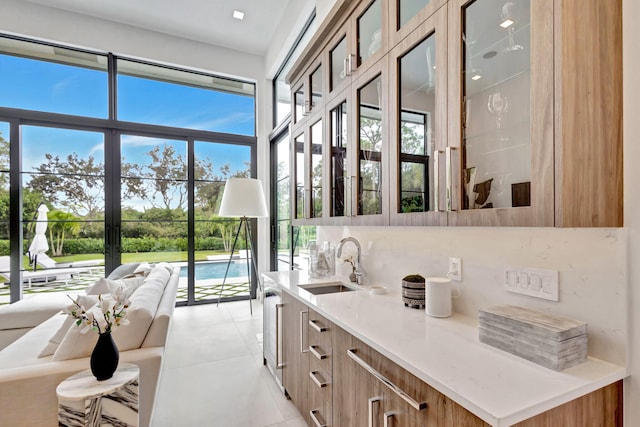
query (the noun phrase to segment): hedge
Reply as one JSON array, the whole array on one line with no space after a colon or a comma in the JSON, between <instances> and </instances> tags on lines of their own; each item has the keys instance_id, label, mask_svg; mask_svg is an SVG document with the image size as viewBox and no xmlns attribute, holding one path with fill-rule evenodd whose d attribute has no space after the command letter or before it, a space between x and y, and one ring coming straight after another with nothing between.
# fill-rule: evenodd
<instances>
[{"instance_id":1,"label":"hedge","mask_svg":"<svg viewBox=\"0 0 640 427\"><path fill-rule=\"evenodd\" d=\"M188 245L187 238L157 238L145 237L143 238L123 238L121 244L121 253L150 252L181 251L186 251ZM93 254L104 253L104 239L83 238L81 239L65 239L63 246L63 254ZM222 238L218 237L208 237L204 238L196 238L195 243L195 250L224 250L224 246ZM0 240L0 255L10 255L9 240ZM24 241L24 248L23 253L27 252L30 242ZM244 248L244 242L238 241L238 249Z\"/></svg>"}]
</instances>

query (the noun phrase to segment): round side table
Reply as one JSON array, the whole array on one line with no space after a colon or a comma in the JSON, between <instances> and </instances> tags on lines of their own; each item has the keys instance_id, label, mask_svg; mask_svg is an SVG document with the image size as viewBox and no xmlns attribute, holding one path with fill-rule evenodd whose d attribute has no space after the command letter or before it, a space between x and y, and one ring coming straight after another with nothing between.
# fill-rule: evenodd
<instances>
[{"instance_id":1,"label":"round side table","mask_svg":"<svg viewBox=\"0 0 640 427\"><path fill-rule=\"evenodd\" d=\"M138 412L139 369L137 365L126 363L121 363L111 379L103 381L97 381L89 369L80 372L69 377L59 384L56 390L58 401L58 414L59 426L77 427L89 427L106 425L129 426L138 426L139 421Z\"/></svg>"}]
</instances>

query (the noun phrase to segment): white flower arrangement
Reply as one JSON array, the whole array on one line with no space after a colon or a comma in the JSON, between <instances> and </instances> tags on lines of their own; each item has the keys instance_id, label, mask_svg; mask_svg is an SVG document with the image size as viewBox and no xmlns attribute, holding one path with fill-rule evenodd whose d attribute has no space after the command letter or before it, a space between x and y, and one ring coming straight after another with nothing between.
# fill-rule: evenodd
<instances>
[{"instance_id":1,"label":"white flower arrangement","mask_svg":"<svg viewBox=\"0 0 640 427\"><path fill-rule=\"evenodd\" d=\"M78 326L84 326L80 333L85 333L92 329L99 334L110 333L113 327L128 325L129 321L126 317L130 301L126 298L124 288L118 287L112 294L105 297L98 295L98 303L94 306L88 309L86 308L76 300L69 296L73 303L64 310L64 313L78 320L74 323Z\"/></svg>"}]
</instances>

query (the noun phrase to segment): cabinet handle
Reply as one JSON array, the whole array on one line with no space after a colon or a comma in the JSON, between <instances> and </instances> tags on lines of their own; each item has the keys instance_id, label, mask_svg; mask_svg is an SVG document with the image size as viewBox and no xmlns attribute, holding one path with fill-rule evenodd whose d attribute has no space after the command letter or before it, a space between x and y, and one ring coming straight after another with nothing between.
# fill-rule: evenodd
<instances>
[{"instance_id":1,"label":"cabinet handle","mask_svg":"<svg viewBox=\"0 0 640 427\"><path fill-rule=\"evenodd\" d=\"M347 75L351 75L353 71L353 54L349 54L347 58L348 66L348 70Z\"/></svg>"},{"instance_id":2,"label":"cabinet handle","mask_svg":"<svg viewBox=\"0 0 640 427\"><path fill-rule=\"evenodd\" d=\"M384 422L383 427L391 427L392 424L390 420L392 420L394 416L394 412L390 411L384 413Z\"/></svg>"},{"instance_id":3,"label":"cabinet handle","mask_svg":"<svg viewBox=\"0 0 640 427\"><path fill-rule=\"evenodd\" d=\"M341 78L345 78L349 75L348 66L348 58L344 58L343 63L343 71L341 75Z\"/></svg>"},{"instance_id":4,"label":"cabinet handle","mask_svg":"<svg viewBox=\"0 0 640 427\"><path fill-rule=\"evenodd\" d=\"M280 308L281 310L285 304L276 304L276 317L275 315L276 326L275 331L276 329L276 369L280 369L284 367L284 363L280 362L280 327L281 323L279 319Z\"/></svg>"},{"instance_id":5,"label":"cabinet handle","mask_svg":"<svg viewBox=\"0 0 640 427\"><path fill-rule=\"evenodd\" d=\"M308 352L307 346L304 345L304 327L305 323L304 320L304 315L307 314L308 316L308 311L300 311L300 317L299 315L300 325L300 353L304 353Z\"/></svg>"},{"instance_id":6,"label":"cabinet handle","mask_svg":"<svg viewBox=\"0 0 640 427\"><path fill-rule=\"evenodd\" d=\"M443 152L440 150L435 150L434 153L435 154L434 161L434 209L435 213L440 211L440 202L439 204L440 198L440 154Z\"/></svg>"},{"instance_id":7,"label":"cabinet handle","mask_svg":"<svg viewBox=\"0 0 640 427\"><path fill-rule=\"evenodd\" d=\"M310 371L309 374L310 377L316 385L320 388L326 387L328 383L320 381L317 376L317 371Z\"/></svg>"},{"instance_id":8,"label":"cabinet handle","mask_svg":"<svg viewBox=\"0 0 640 427\"><path fill-rule=\"evenodd\" d=\"M446 210L449 212L453 211L452 202L452 152L455 148L448 146L445 151L446 155L445 161L446 183Z\"/></svg>"},{"instance_id":9,"label":"cabinet handle","mask_svg":"<svg viewBox=\"0 0 640 427\"><path fill-rule=\"evenodd\" d=\"M345 209L345 216L347 217L351 217L352 215L352 180L351 176L346 176L345 179L345 199L346 197L345 204L346 204Z\"/></svg>"},{"instance_id":10,"label":"cabinet handle","mask_svg":"<svg viewBox=\"0 0 640 427\"><path fill-rule=\"evenodd\" d=\"M327 331L327 328L323 326L319 326L317 320L309 320L309 326L310 326L315 330L320 333Z\"/></svg>"},{"instance_id":11,"label":"cabinet handle","mask_svg":"<svg viewBox=\"0 0 640 427\"><path fill-rule=\"evenodd\" d=\"M427 402L418 402L412 398L405 392L393 383L382 374L376 370L357 355L355 349L349 349L347 352L348 356L385 385L398 396L401 398L412 407L417 410L422 410L427 408Z\"/></svg>"},{"instance_id":12,"label":"cabinet handle","mask_svg":"<svg viewBox=\"0 0 640 427\"><path fill-rule=\"evenodd\" d=\"M316 350L316 346L309 346L309 352L314 355L317 359L322 360L327 358L327 355L325 354L321 354Z\"/></svg>"},{"instance_id":13,"label":"cabinet handle","mask_svg":"<svg viewBox=\"0 0 640 427\"><path fill-rule=\"evenodd\" d=\"M374 419L373 407L374 403L378 403L382 401L382 397L376 396L368 399L368 427L373 427Z\"/></svg>"},{"instance_id":14,"label":"cabinet handle","mask_svg":"<svg viewBox=\"0 0 640 427\"><path fill-rule=\"evenodd\" d=\"M327 425L322 423L317 419L316 414L316 413L320 412L317 410L310 410L309 415L310 413L310 418L311 418L313 422L316 427L327 427Z\"/></svg>"}]
</instances>

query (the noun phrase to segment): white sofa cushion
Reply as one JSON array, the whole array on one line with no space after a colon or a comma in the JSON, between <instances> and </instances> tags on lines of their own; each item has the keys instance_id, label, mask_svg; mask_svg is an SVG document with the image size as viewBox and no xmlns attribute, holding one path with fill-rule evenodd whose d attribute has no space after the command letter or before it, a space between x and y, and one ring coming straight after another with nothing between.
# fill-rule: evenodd
<instances>
[{"instance_id":1,"label":"white sofa cushion","mask_svg":"<svg viewBox=\"0 0 640 427\"><path fill-rule=\"evenodd\" d=\"M123 351L140 348L152 322L170 275L166 268L160 267L152 270L144 280L142 284L133 294L130 299L130 305L127 311L127 319L131 322L127 325L115 328L112 333L114 339L119 350ZM81 333L81 327L71 327L53 355L53 360L57 361L89 356L96 345L98 334L93 332Z\"/></svg>"},{"instance_id":2,"label":"white sofa cushion","mask_svg":"<svg viewBox=\"0 0 640 427\"><path fill-rule=\"evenodd\" d=\"M125 297L130 298L134 291L141 286L145 278L144 276L134 276L115 280L111 279L103 278L98 279L95 283L86 290L86 295L112 294L118 287L123 287L125 291Z\"/></svg>"},{"instance_id":3,"label":"white sofa cushion","mask_svg":"<svg viewBox=\"0 0 640 427\"><path fill-rule=\"evenodd\" d=\"M5 329L30 328L43 322L60 311L71 303L70 299L63 293L45 293L39 294L31 295L15 303L7 305L0 306L0 328Z\"/></svg>"}]
</instances>

